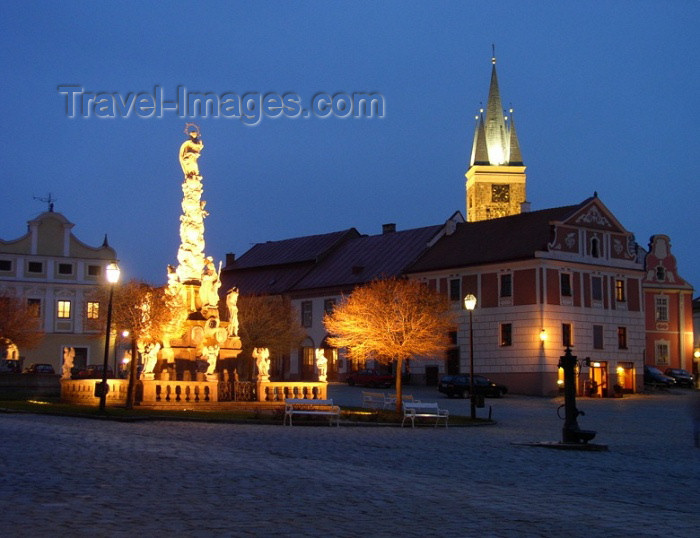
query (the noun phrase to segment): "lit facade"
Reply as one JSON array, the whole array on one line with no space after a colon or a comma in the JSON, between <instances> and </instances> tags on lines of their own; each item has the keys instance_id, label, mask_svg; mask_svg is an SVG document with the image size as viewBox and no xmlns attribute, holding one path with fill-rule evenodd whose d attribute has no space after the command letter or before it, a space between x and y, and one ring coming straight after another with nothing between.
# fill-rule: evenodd
<instances>
[{"instance_id":1,"label":"lit facade","mask_svg":"<svg viewBox=\"0 0 700 538\"><path fill-rule=\"evenodd\" d=\"M693 289L679 274L675 258L672 253L670 238L664 235L655 235L650 238L649 249L644 258L645 270L643 283L646 317L646 364L657 367L663 371L667 368L681 368L697 374L698 366L694 359L693 302L692 297Z\"/></svg>"},{"instance_id":2,"label":"lit facade","mask_svg":"<svg viewBox=\"0 0 700 538\"><path fill-rule=\"evenodd\" d=\"M60 373L64 347L72 347L75 351L74 366L79 367L102 361L104 346L104 335L100 333L107 307L99 303L93 295L103 281L105 266L116 258L116 251L105 242L100 247L91 247L77 239L72 233L73 224L61 214L50 210L29 221L27 234L15 240L0 240L0 290L27 302L31 312L41 319L41 327L45 334L42 344L33 349L19 349L19 355L25 367L32 363L51 363L56 373Z\"/></svg>"}]
</instances>

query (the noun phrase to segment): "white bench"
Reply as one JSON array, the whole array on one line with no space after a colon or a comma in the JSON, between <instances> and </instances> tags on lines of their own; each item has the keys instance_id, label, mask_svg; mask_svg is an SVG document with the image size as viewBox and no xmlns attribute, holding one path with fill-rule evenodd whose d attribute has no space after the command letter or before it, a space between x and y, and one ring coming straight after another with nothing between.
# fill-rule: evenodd
<instances>
[{"instance_id":1,"label":"white bench","mask_svg":"<svg viewBox=\"0 0 700 538\"><path fill-rule=\"evenodd\" d=\"M435 418L435 427L436 427L440 419L444 419L446 429L448 425L449 410L444 409L440 409L437 403L403 402L403 408L404 416L402 422L402 428L407 419L411 419L412 427L415 427L415 418Z\"/></svg>"},{"instance_id":2,"label":"white bench","mask_svg":"<svg viewBox=\"0 0 700 538\"><path fill-rule=\"evenodd\" d=\"M363 397L363 407L367 408L382 409L393 409L396 404L396 395L392 394L372 392L363 391L362 395ZM414 400L413 395L402 395L402 401L406 401L419 403L421 400Z\"/></svg>"},{"instance_id":3,"label":"white bench","mask_svg":"<svg viewBox=\"0 0 700 538\"><path fill-rule=\"evenodd\" d=\"M283 424L286 424L289 417L289 425L292 426L292 419L293 415L313 415L328 416L331 426L335 417L336 426L339 426L340 411L340 407L333 404L333 400L288 399L285 399L285 412Z\"/></svg>"}]
</instances>

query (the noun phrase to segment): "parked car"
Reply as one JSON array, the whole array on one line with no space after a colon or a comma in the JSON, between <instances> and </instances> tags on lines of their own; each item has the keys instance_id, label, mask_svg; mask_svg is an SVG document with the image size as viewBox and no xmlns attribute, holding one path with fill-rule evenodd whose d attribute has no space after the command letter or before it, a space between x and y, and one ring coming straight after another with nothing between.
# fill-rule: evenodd
<instances>
[{"instance_id":1,"label":"parked car","mask_svg":"<svg viewBox=\"0 0 700 538\"><path fill-rule=\"evenodd\" d=\"M51 364L41 363L34 363L27 367L24 371L25 374L55 374L54 368Z\"/></svg>"},{"instance_id":2,"label":"parked car","mask_svg":"<svg viewBox=\"0 0 700 538\"><path fill-rule=\"evenodd\" d=\"M99 364L92 364L94 365L89 365L84 368L80 369L74 377L80 379L102 379L103 375L103 365ZM107 378L114 378L113 370L108 365L107 370Z\"/></svg>"},{"instance_id":3,"label":"parked car","mask_svg":"<svg viewBox=\"0 0 700 538\"><path fill-rule=\"evenodd\" d=\"M395 384L395 379L393 375L382 373L375 369L363 369L349 374L346 379L348 385L352 386L356 385L370 387L383 387L387 388Z\"/></svg>"},{"instance_id":4,"label":"parked car","mask_svg":"<svg viewBox=\"0 0 700 538\"><path fill-rule=\"evenodd\" d=\"M674 378L666 375L657 368L652 366L644 365L644 384L647 385L669 387L673 386L677 383Z\"/></svg>"},{"instance_id":5,"label":"parked car","mask_svg":"<svg viewBox=\"0 0 700 538\"><path fill-rule=\"evenodd\" d=\"M690 388L694 388L694 380L693 375L684 369L672 368L667 368L664 373L666 375L670 377L674 378L677 386L684 386Z\"/></svg>"},{"instance_id":6,"label":"parked car","mask_svg":"<svg viewBox=\"0 0 700 538\"><path fill-rule=\"evenodd\" d=\"M445 394L450 398L457 396L457 397L468 398L470 394L470 374L459 374L457 375L448 375L441 378L438 384L438 391ZM485 377L480 375L474 375L474 391L476 395L480 395L488 397L501 397L509 391L505 385L497 384Z\"/></svg>"}]
</instances>

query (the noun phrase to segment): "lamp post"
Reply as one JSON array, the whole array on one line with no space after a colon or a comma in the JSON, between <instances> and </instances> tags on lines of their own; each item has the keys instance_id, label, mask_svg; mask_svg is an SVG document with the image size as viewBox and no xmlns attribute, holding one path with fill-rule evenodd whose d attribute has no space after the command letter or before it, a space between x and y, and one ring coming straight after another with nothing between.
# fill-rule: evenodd
<instances>
[{"instance_id":1,"label":"lamp post","mask_svg":"<svg viewBox=\"0 0 700 538\"><path fill-rule=\"evenodd\" d=\"M105 271L106 279L109 284L109 295L106 325L106 334L102 380L99 393L100 397L100 401L99 408L102 413L105 409L106 403L106 398L108 390L107 383L107 373L109 354L109 341L111 329L111 323L114 285L118 282L120 275L120 270L116 262L111 262L107 267Z\"/></svg>"},{"instance_id":2,"label":"lamp post","mask_svg":"<svg viewBox=\"0 0 700 538\"><path fill-rule=\"evenodd\" d=\"M464 299L465 308L469 311L469 329L470 351L470 415L471 419L476 419L476 401L474 391L474 365L473 358L474 354L473 337L473 311L477 303L476 297L469 293Z\"/></svg>"}]
</instances>

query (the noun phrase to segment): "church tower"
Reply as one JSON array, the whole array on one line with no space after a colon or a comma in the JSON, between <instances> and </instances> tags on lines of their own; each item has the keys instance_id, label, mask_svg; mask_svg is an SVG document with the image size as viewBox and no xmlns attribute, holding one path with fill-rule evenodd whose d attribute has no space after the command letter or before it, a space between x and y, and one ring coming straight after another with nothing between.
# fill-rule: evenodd
<instances>
[{"instance_id":1,"label":"church tower","mask_svg":"<svg viewBox=\"0 0 700 538\"><path fill-rule=\"evenodd\" d=\"M516 132L512 109L505 115L502 106L496 71L495 53L492 59L492 71L485 119L483 108L476 117L476 125L469 167L466 173L466 213L468 222L481 221L520 213L526 205L526 176Z\"/></svg>"}]
</instances>

